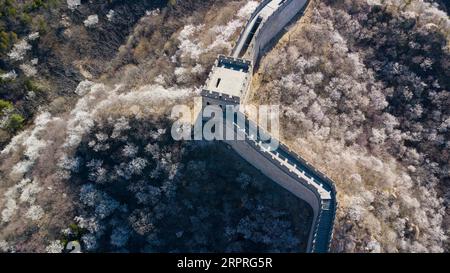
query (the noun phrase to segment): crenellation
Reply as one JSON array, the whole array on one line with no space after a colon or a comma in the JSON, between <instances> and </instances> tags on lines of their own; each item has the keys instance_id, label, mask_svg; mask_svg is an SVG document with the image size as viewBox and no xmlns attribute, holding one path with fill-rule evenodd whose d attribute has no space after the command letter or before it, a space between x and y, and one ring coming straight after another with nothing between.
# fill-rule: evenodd
<instances>
[{"instance_id":1,"label":"crenellation","mask_svg":"<svg viewBox=\"0 0 450 273\"><path fill-rule=\"evenodd\" d=\"M287 146L279 141L264 130L260 130L260 134L268 135L280 145L274 150L265 146L258 135L251 134L247 127L253 126L262 129L249 120L245 127L241 128L234 122L230 125L226 122L225 126L232 126L232 130L236 132L242 131L245 136L245 141L233 140L224 141L245 159L274 181L305 201L312 207L314 214L307 248L308 252L327 252L332 236L336 205L336 192L333 182ZM242 31L231 56L219 55L214 64L201 93L203 98L203 108L207 105L218 105L222 107L226 105L238 105L244 102L252 79L253 69L256 63L268 45L298 13L302 11L307 4L308 0L263 0L247 22L247 26ZM323 214L325 208L333 213L329 214ZM329 230L325 233L318 234L318 230ZM250 44L244 44L251 38ZM257 29L252 33L257 22Z\"/></svg>"}]
</instances>

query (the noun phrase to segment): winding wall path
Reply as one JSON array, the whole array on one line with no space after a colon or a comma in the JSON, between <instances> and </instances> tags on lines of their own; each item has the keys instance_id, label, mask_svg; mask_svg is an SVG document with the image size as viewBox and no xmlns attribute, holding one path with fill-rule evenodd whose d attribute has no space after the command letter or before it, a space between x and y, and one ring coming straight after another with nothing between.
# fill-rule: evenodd
<instances>
[{"instance_id":1,"label":"winding wall path","mask_svg":"<svg viewBox=\"0 0 450 273\"><path fill-rule=\"evenodd\" d=\"M332 181L286 146L277 140L276 143L281 143L276 149L268 149L258 135L251 135L250 126L258 127L252 121L246 120L245 126L241 127L236 123L225 122L225 126L237 133L245 134L245 140L225 140L238 154L272 180L282 186L296 196L307 202L313 210L313 219L307 246L307 252L328 252L332 235L337 204L336 199L336 190ZM222 107L228 104L239 104L246 100L252 76L254 67L267 49L282 32L284 28L304 10L308 4L308 0L263 0L248 20L246 26L242 31L234 49L231 57L220 56L207 82L206 88L202 92L204 100L204 105L216 104ZM244 71L247 75L241 89L221 93L227 86L220 91L219 85L226 72L220 72L218 77L215 73L214 69L227 69L235 71L243 71L242 67L248 67ZM211 86L219 89L213 91Z\"/></svg>"}]
</instances>

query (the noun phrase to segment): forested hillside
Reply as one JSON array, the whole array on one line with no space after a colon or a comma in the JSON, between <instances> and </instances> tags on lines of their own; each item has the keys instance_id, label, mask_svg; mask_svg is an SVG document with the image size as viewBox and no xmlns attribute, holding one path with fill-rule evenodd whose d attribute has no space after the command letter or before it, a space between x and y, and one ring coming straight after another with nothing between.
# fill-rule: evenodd
<instances>
[{"instance_id":1,"label":"forested hillside","mask_svg":"<svg viewBox=\"0 0 450 273\"><path fill-rule=\"evenodd\" d=\"M283 111L283 135L302 154L324 169L337 183L340 205L337 228L334 240L334 251L385 251L394 252L441 251L447 248L449 182L450 136L449 130L450 114L450 21L446 13L422 1L315 1L303 23L294 27L281 44L264 59L259 72L259 88L254 95L254 102L281 104Z\"/></svg>"},{"instance_id":2,"label":"forested hillside","mask_svg":"<svg viewBox=\"0 0 450 273\"><path fill-rule=\"evenodd\" d=\"M167 1L161 0L131 1L91 1L83 5L80 0L51 0L47 1L39 0L14 1L9 0L0 0L0 148L4 146L16 132L32 120L39 108L43 107L55 113L67 111L76 99L73 92L79 82L85 78L97 78L108 70L108 61L116 55L117 50L124 42L138 20L150 10L165 6Z\"/></svg>"},{"instance_id":3,"label":"forested hillside","mask_svg":"<svg viewBox=\"0 0 450 273\"><path fill-rule=\"evenodd\" d=\"M246 0L110 1L20 1L0 0L0 240L0 252L62 252L68 241L79 240L83 251L152 252L158 251L231 252L247 251L290 252L304 251L311 213L305 204L266 178L221 143L175 142L170 137L170 111L172 106L197 96L217 55L229 53L242 27L259 2ZM253 82L252 103L281 105L282 137L293 148L336 182L339 205L331 250L337 252L448 252L450 160L450 26L448 1L398 0L313 0L303 18L289 27L287 32L262 60Z\"/></svg>"}]
</instances>

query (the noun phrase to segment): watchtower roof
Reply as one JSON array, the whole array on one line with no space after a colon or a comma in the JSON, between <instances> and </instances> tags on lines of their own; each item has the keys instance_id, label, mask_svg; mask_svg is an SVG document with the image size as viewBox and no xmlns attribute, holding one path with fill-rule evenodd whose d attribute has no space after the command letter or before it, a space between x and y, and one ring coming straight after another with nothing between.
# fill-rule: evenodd
<instances>
[{"instance_id":1,"label":"watchtower roof","mask_svg":"<svg viewBox=\"0 0 450 273\"><path fill-rule=\"evenodd\" d=\"M242 97L246 91L249 81L251 77L251 65L250 61L245 60L231 57L226 57L221 55L216 62L206 82L205 87L208 91L213 91L218 93L232 96L237 97Z\"/></svg>"}]
</instances>

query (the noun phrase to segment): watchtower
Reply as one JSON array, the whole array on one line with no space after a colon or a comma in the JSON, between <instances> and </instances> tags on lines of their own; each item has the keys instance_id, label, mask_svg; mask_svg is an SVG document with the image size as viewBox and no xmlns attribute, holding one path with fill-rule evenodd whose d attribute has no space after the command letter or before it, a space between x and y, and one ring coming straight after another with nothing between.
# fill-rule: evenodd
<instances>
[{"instance_id":1,"label":"watchtower","mask_svg":"<svg viewBox=\"0 0 450 273\"><path fill-rule=\"evenodd\" d=\"M202 97L202 106L203 108L209 105L217 105L224 109L226 105L240 105L242 98L246 95L252 75L252 66L250 61L238 58L228 57L220 54L210 73L203 89L201 93Z\"/></svg>"}]
</instances>

